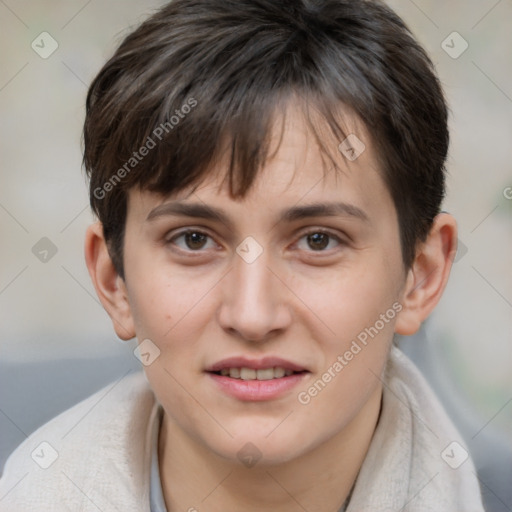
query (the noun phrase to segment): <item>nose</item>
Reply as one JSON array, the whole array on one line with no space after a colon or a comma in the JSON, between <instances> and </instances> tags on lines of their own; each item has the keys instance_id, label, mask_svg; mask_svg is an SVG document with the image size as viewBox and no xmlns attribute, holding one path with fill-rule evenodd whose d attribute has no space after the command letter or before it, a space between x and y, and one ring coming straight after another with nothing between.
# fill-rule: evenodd
<instances>
[{"instance_id":1,"label":"nose","mask_svg":"<svg viewBox=\"0 0 512 512\"><path fill-rule=\"evenodd\" d=\"M276 270L270 268L267 254L265 250L256 260L249 263L235 253L232 269L223 281L223 298L219 313L219 322L222 328L231 334L247 341L265 341L284 331L291 323L291 313L287 298L290 292Z\"/></svg>"}]
</instances>

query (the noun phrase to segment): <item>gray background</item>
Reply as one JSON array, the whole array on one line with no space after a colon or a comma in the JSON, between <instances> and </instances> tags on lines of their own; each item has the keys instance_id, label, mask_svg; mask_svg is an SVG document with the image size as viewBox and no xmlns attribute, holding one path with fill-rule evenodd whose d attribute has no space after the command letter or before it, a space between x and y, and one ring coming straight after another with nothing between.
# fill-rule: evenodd
<instances>
[{"instance_id":1,"label":"gray background","mask_svg":"<svg viewBox=\"0 0 512 512\"><path fill-rule=\"evenodd\" d=\"M126 0L59 1L0 0L0 231L2 238L0 257L0 467L13 448L41 424L139 364L133 355L135 342L122 343L115 337L109 320L95 296L83 259L83 235L92 218L88 208L87 187L82 169L80 140L87 86L124 35L163 2ZM510 483L512 479L512 265L512 172L512 0L450 1L395 0L390 2L429 52L439 72L452 109L448 193L444 208L455 215L459 223L460 250L446 293L435 312L418 335L402 342L405 350L418 362L459 426L476 461L489 510L512 510ZM57 50L45 60L30 46L45 30L58 44ZM463 49L465 40L469 48L454 58Z\"/></svg>"}]
</instances>

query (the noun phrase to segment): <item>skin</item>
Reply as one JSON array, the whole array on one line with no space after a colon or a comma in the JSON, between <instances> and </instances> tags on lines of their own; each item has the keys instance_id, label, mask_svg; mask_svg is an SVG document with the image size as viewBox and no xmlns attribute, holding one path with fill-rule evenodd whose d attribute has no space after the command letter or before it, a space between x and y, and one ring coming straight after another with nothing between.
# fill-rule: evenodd
<instances>
[{"instance_id":1,"label":"skin","mask_svg":"<svg viewBox=\"0 0 512 512\"><path fill-rule=\"evenodd\" d=\"M383 373L394 333L413 335L438 302L445 287L456 248L456 221L446 213L437 216L427 240L419 245L413 267L405 269L402 261L397 214L390 195L379 173L377 156L365 129L353 118L351 128L366 145L366 150L352 163L336 152L338 170L330 169L323 177L321 154L298 109L290 108L280 146L275 156L266 163L246 198L233 200L221 178L224 162L216 163L207 179L198 186L168 197L135 189L129 192L124 252L125 280L120 278L112 265L99 222L90 227L86 236L86 261L97 292L121 339L150 339L162 353L144 372L165 413L159 440L159 462L167 510L258 511L338 510L350 491L369 446L380 412ZM278 356L306 367L310 372L297 387L276 399L259 402L240 401L221 392L203 369L225 357L244 356L257 359L267 355ZM373 325L396 302L403 308L306 406L298 401L298 393L308 389L347 350L360 332ZM301 205L343 201L364 211L366 220L350 215L308 217L290 222L278 220L282 211ZM204 204L222 209L231 225L216 220L168 215L147 216L157 207L175 201ZM236 247L249 235L264 249L261 255L249 265L236 253ZM249 442L258 448L262 458L251 468L243 466L236 454ZM185 227L209 235L191 248L184 236L177 237ZM333 235L312 243L306 235L320 231Z\"/></svg>"}]
</instances>

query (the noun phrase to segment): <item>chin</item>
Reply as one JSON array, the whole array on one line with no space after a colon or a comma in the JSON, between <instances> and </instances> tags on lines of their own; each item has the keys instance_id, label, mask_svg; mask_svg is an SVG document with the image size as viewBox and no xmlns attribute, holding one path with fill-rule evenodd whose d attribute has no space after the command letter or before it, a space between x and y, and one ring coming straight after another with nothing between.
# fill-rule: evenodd
<instances>
[{"instance_id":1,"label":"chin","mask_svg":"<svg viewBox=\"0 0 512 512\"><path fill-rule=\"evenodd\" d=\"M260 468L266 466L270 467L289 462L299 457L308 450L308 446L305 446L299 437L295 439L284 431L279 436L274 432L269 437L269 429L258 431L253 428L235 436L227 442L220 444L206 443L217 455L231 462L244 465L249 468L256 465Z\"/></svg>"}]
</instances>

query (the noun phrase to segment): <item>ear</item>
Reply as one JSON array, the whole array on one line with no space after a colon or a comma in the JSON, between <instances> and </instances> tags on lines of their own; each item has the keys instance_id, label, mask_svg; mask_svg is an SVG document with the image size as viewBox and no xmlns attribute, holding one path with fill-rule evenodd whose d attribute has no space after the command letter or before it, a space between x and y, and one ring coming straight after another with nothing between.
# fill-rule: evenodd
<instances>
[{"instance_id":1,"label":"ear","mask_svg":"<svg viewBox=\"0 0 512 512\"><path fill-rule=\"evenodd\" d=\"M125 283L116 270L111 259L104 236L102 224L98 221L87 229L85 241L85 258L89 273L99 299L112 320L116 334L123 340L129 340L135 336L134 324Z\"/></svg>"},{"instance_id":2,"label":"ear","mask_svg":"<svg viewBox=\"0 0 512 512\"><path fill-rule=\"evenodd\" d=\"M398 316L395 326L395 332L404 335L411 335L417 332L423 321L427 318L439 301L446 286L457 248L457 225L454 217L444 211L436 216L426 240L417 248L415 259L408 273L402 296L401 303L403 307Z\"/></svg>"}]
</instances>

